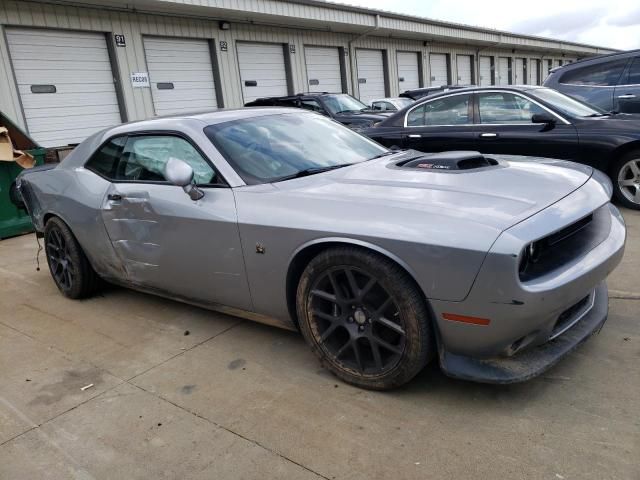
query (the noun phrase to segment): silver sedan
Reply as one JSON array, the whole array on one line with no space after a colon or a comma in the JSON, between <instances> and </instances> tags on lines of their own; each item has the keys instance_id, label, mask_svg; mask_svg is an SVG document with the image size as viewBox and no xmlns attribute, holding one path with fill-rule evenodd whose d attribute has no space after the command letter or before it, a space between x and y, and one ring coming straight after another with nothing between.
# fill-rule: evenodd
<instances>
[{"instance_id":1,"label":"silver sedan","mask_svg":"<svg viewBox=\"0 0 640 480\"><path fill-rule=\"evenodd\" d=\"M233 110L156 119L114 127L90 137L60 164L26 171L18 179L19 198L32 217L38 236L44 237L46 255L52 278L64 296L80 298L94 294L104 281L300 331L323 365L342 379L364 388L387 389L408 382L434 357L449 376L499 384L521 381L543 372L597 330L606 320L608 297L604 280L622 258L626 234L623 219L610 201L611 184L605 176L586 166L560 161L481 155L476 152L423 153L388 149L314 112L270 108Z\"/></svg>"}]
</instances>

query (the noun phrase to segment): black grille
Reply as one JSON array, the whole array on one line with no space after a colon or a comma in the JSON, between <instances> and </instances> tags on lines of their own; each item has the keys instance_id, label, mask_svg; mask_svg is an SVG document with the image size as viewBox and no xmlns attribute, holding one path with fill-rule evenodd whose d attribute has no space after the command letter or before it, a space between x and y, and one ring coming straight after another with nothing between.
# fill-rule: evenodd
<instances>
[{"instance_id":1,"label":"black grille","mask_svg":"<svg viewBox=\"0 0 640 480\"><path fill-rule=\"evenodd\" d=\"M525 248L521 257L519 273L521 281L525 282L532 280L563 266L575 259L583 256L604 240L607 236L611 227L611 219L606 206L595 211L591 214L533 243L534 247L532 253L529 248Z\"/></svg>"},{"instance_id":2,"label":"black grille","mask_svg":"<svg viewBox=\"0 0 640 480\"><path fill-rule=\"evenodd\" d=\"M560 314L552 331L551 337L553 337L564 331L575 320L576 316L580 314L587 306L590 300L590 295L587 295L579 301Z\"/></svg>"}]
</instances>

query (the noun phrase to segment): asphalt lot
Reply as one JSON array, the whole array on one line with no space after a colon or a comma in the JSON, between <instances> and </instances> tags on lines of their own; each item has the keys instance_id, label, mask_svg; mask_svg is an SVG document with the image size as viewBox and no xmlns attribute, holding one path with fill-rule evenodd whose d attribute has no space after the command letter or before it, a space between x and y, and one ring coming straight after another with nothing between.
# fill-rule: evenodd
<instances>
[{"instance_id":1,"label":"asphalt lot","mask_svg":"<svg viewBox=\"0 0 640 480\"><path fill-rule=\"evenodd\" d=\"M36 241L32 235L0 241L0 479L88 478L334 479L640 479L640 213L625 211L629 236L624 261L610 279L610 317L603 330L555 368L529 383L509 386L480 385L448 379L432 364L406 388L386 393L374 393L347 386L323 370L297 334L114 287L95 298L79 302L65 299L58 292L43 261L40 273L35 268Z\"/></svg>"}]
</instances>

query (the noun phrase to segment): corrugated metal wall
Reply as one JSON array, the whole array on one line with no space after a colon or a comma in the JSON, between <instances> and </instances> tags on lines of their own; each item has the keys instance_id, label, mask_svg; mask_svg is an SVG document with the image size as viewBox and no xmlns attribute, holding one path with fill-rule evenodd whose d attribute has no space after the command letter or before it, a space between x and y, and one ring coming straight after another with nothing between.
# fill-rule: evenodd
<instances>
[{"instance_id":1,"label":"corrugated metal wall","mask_svg":"<svg viewBox=\"0 0 640 480\"><path fill-rule=\"evenodd\" d=\"M455 57L459 54L472 55L477 84L478 52L477 48L433 43L426 45L421 41L407 40L368 36L354 42L349 51L349 41L354 39L355 35L234 23L229 30L220 30L218 22L192 18L122 12L78 7L3 0L0 4L0 25L4 28L15 26L97 31L106 33L112 43L114 34L123 34L126 39L126 47L114 47L115 62L120 73L120 81L126 119L133 120L151 117L154 113L150 88L133 88L129 79L131 73L148 71L143 46L143 35L211 39L216 47L215 55L219 66L220 88L226 108L242 106L241 84L235 46L237 41L248 41L287 44L294 47L288 49L294 91L300 92L309 90L304 58L304 45L343 47L348 55L346 63L347 84L350 93L358 96L354 54L356 48L380 49L384 51L387 58L389 89L392 96L399 95L396 51L417 52L422 55L422 75L427 86L430 77L428 56L429 52L449 54L450 79L457 78ZM24 126L24 121L12 71L4 33L0 38L0 109L18 124ZM543 56L539 53L518 50L517 57L570 60L559 56ZM509 50L483 50L482 56L517 56ZM227 50L222 52L220 42L226 42ZM455 29L451 28L451 35L455 35ZM341 17L341 21L349 20Z\"/></svg>"}]
</instances>

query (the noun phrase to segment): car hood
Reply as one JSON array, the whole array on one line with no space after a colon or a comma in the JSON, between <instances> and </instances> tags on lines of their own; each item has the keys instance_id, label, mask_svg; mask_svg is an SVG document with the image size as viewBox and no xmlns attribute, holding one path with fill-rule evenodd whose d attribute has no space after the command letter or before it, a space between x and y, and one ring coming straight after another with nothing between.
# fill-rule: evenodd
<instances>
[{"instance_id":1,"label":"car hood","mask_svg":"<svg viewBox=\"0 0 640 480\"><path fill-rule=\"evenodd\" d=\"M454 217L470 223L481 224L495 230L502 231L558 201L577 189L588 181L593 172L591 167L566 161L515 156L490 156L498 161L498 165L471 170L448 171L397 167L397 163L426 155L413 151L403 153L365 162L316 175L274 184L279 189L291 196L306 200L313 196L334 206L341 204L347 209L358 206L373 209L382 209L399 213L388 221L401 218L401 210L411 211L413 219L416 212L428 213L433 220L439 216Z\"/></svg>"}]
</instances>

